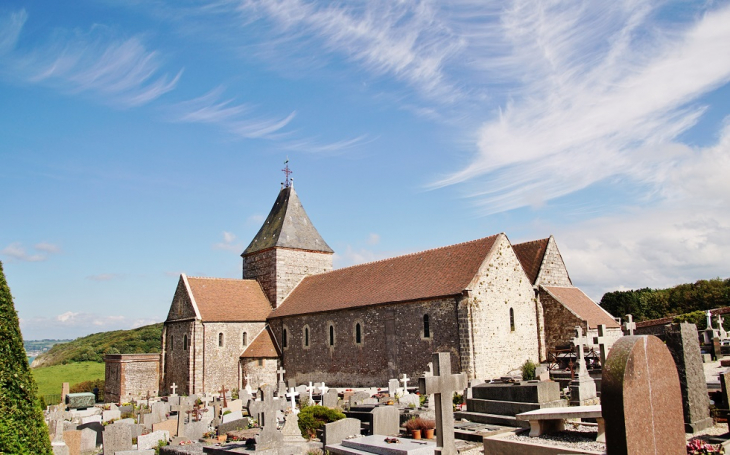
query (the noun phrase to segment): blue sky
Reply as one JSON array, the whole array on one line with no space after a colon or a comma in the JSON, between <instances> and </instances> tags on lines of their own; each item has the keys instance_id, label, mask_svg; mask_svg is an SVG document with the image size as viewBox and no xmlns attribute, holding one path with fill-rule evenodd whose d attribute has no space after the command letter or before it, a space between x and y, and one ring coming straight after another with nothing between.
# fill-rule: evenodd
<instances>
[{"instance_id":1,"label":"blue sky","mask_svg":"<svg viewBox=\"0 0 730 455\"><path fill-rule=\"evenodd\" d=\"M240 277L242 252L257 231L279 191L284 160L289 157L297 192L315 225L336 253L337 268L505 232L513 243L555 235L574 282L596 300L607 290L665 286L706 278L730 275L730 2L646 2L455 1L444 4L422 1L314 2L302 0L260 1L79 1L69 2L8 1L0 9L0 253L26 338L70 337L164 320L181 271L193 276Z\"/></svg>"}]
</instances>

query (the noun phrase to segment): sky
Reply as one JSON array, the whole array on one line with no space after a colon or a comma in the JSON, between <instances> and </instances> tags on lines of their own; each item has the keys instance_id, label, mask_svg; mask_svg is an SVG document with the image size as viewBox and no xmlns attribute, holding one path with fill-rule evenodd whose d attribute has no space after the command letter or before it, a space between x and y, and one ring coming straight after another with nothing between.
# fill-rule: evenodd
<instances>
[{"instance_id":1,"label":"sky","mask_svg":"<svg viewBox=\"0 0 730 455\"><path fill-rule=\"evenodd\" d=\"M730 274L730 1L574 1L502 0L318 2L306 0L119 0L59 2L5 0L0 7L0 254L26 339L67 338L164 321L180 275L240 278L241 253L253 238L278 195L287 158L297 192L314 225L335 252L337 268L504 233L513 244L554 235L574 283L598 302L604 292L647 287L656 289Z\"/></svg>"}]
</instances>

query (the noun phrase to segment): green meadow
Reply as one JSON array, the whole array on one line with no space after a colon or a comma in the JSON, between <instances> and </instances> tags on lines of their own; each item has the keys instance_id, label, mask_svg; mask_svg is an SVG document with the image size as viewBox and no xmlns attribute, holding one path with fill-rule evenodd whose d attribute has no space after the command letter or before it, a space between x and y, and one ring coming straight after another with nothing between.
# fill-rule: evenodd
<instances>
[{"instance_id":1,"label":"green meadow","mask_svg":"<svg viewBox=\"0 0 730 455\"><path fill-rule=\"evenodd\" d=\"M36 368L30 369L38 386L38 396L61 394L63 382L67 382L72 386L77 383L98 379L103 379L105 374L105 364L97 362L79 362L70 364Z\"/></svg>"}]
</instances>

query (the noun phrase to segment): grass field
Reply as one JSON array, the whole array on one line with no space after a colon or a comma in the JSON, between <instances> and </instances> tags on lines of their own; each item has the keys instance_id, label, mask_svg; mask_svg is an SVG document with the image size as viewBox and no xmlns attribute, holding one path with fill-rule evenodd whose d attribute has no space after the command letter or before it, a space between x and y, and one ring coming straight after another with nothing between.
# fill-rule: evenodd
<instances>
[{"instance_id":1,"label":"grass field","mask_svg":"<svg viewBox=\"0 0 730 455\"><path fill-rule=\"evenodd\" d=\"M38 386L38 395L53 395L61 393L63 383L67 382L71 385L81 382L97 379L103 379L105 374L105 364L96 362L82 362L78 363L71 363L64 365L60 365L31 369L35 380Z\"/></svg>"}]
</instances>

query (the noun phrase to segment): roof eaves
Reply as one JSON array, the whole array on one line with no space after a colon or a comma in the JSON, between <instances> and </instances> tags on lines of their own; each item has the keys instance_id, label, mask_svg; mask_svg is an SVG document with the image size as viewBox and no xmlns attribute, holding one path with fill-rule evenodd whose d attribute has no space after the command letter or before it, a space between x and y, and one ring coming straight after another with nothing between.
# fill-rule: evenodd
<instances>
[{"instance_id":1,"label":"roof eaves","mask_svg":"<svg viewBox=\"0 0 730 455\"><path fill-rule=\"evenodd\" d=\"M186 274L182 272L181 276L185 285L186 289L191 301L194 310L196 315L196 319L202 320L201 314L190 286Z\"/></svg>"}]
</instances>

